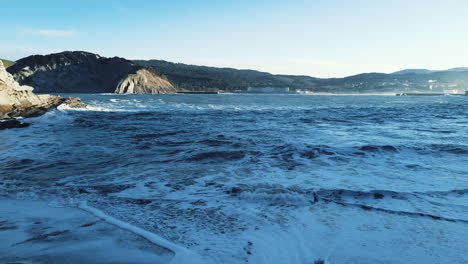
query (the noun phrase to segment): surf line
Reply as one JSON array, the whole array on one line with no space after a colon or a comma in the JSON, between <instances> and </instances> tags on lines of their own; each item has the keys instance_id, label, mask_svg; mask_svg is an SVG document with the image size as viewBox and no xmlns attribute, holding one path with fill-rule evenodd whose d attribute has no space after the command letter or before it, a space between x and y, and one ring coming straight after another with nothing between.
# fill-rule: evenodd
<instances>
[{"instance_id":1,"label":"surf line","mask_svg":"<svg viewBox=\"0 0 468 264\"><path fill-rule=\"evenodd\" d=\"M386 213L391 214L408 216L413 217L423 217L428 218L433 220L437 220L451 222L458 222L468 224L468 220L463 219L449 218L425 213L417 212L398 211L394 210L381 208L360 204L348 203L325 198L319 198L314 194L314 200L310 203L314 204L322 200L327 203L334 203L342 206L359 208L368 211L374 211Z\"/></svg>"},{"instance_id":2,"label":"surf line","mask_svg":"<svg viewBox=\"0 0 468 264\"><path fill-rule=\"evenodd\" d=\"M210 263L199 255L191 251L186 248L169 241L153 233L115 218L106 214L102 211L93 207L89 206L86 201L85 201L78 204L78 208L87 212L102 220L119 228L128 231L141 237L154 244L162 247L174 253L174 256L170 262L175 264L180 263L195 264L206 263Z\"/></svg>"}]
</instances>

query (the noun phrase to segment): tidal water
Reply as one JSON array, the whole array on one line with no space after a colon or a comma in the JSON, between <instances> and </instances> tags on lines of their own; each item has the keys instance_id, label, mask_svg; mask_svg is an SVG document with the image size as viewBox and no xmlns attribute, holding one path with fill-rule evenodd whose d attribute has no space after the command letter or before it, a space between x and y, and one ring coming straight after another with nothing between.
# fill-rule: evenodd
<instances>
[{"instance_id":1,"label":"tidal water","mask_svg":"<svg viewBox=\"0 0 468 264\"><path fill-rule=\"evenodd\" d=\"M83 101L94 107L84 111L63 107L38 118L31 119L32 127L0 131L0 195L20 199L45 199L64 206L71 206L83 200L115 217L153 232L215 260L230 260L224 263L278 263L282 256L290 263L301 263L318 258L327 258L334 263L380 263L373 254L385 255L387 246L405 242L412 236L418 238L413 248L399 247L387 257L397 254L422 258L427 263L435 263L451 254L453 263L466 263L466 247L452 230L468 235L468 97L443 96L425 97L367 96L257 95L95 95L79 94ZM325 241L342 229L345 221L362 215L367 219L395 219L390 223L377 224L370 220L356 220L350 229L356 231L331 242L331 247L311 241L319 237ZM363 234L371 234L374 245L353 245L363 252L358 260L336 245L355 235L358 241ZM385 239L379 236L391 229L401 235ZM420 221L413 234L405 228L413 221Z\"/></svg>"}]
</instances>

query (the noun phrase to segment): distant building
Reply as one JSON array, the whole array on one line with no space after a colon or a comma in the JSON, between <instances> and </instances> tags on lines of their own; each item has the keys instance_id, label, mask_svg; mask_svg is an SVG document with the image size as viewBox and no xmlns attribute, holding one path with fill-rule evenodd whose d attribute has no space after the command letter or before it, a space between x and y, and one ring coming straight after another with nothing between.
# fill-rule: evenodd
<instances>
[{"instance_id":1,"label":"distant building","mask_svg":"<svg viewBox=\"0 0 468 264\"><path fill-rule=\"evenodd\" d=\"M289 87L282 88L268 87L248 87L247 92L250 93L288 93L290 92Z\"/></svg>"}]
</instances>

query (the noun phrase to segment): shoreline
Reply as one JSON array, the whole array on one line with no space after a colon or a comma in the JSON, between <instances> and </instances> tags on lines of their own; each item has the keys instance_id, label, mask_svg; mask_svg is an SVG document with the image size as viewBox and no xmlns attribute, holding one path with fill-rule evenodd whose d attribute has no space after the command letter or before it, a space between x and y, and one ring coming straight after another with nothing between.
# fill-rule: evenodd
<instances>
[{"instance_id":1,"label":"shoreline","mask_svg":"<svg viewBox=\"0 0 468 264\"><path fill-rule=\"evenodd\" d=\"M101 218L82 208L66 207L49 201L39 200L21 200L4 197L0 199L1 214L0 229L3 239L0 240L0 263L7 263L37 263L137 263L145 264L154 263L169 264L178 259L176 252L147 239L146 237Z\"/></svg>"}]
</instances>

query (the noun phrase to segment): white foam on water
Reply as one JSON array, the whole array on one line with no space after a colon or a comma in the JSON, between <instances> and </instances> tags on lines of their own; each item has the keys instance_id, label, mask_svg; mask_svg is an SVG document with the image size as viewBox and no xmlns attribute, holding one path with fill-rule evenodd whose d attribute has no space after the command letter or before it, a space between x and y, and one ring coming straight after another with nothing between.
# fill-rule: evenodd
<instances>
[{"instance_id":1,"label":"white foam on water","mask_svg":"<svg viewBox=\"0 0 468 264\"><path fill-rule=\"evenodd\" d=\"M121 109L115 108L108 108L90 105L88 105L85 107L79 108L71 107L67 104L62 104L57 107L58 110L66 112L67 111L92 111L103 112L107 112L126 111Z\"/></svg>"},{"instance_id":2,"label":"white foam on water","mask_svg":"<svg viewBox=\"0 0 468 264\"><path fill-rule=\"evenodd\" d=\"M464 238L468 233L468 228L466 224L446 222L438 222L430 219L393 215L328 204L320 204L315 207L306 208L290 211L290 221L280 226L275 225L263 226L260 230L251 232L244 237L253 243L249 263L314 263L315 260L322 259L328 264L415 263L465 263L468 259L464 252Z\"/></svg>"},{"instance_id":3,"label":"white foam on water","mask_svg":"<svg viewBox=\"0 0 468 264\"><path fill-rule=\"evenodd\" d=\"M54 109L50 111L49 111L43 115L34 118L28 119L27 120L33 121L33 123L37 122L45 124L59 123L69 123L73 122L74 118L73 116L67 114L66 111L63 111L59 109Z\"/></svg>"},{"instance_id":4,"label":"white foam on water","mask_svg":"<svg viewBox=\"0 0 468 264\"><path fill-rule=\"evenodd\" d=\"M9 147L0 158L19 163L1 171L9 176L0 187L1 194L12 195L22 199L35 199L59 196L87 201L106 212L87 206L103 219L174 251L182 263L192 259L192 254L206 256L214 263L310 263L323 258L327 264L370 263L468 263L466 252L467 224L462 220L468 220L466 164L466 112L462 106L446 114L446 107L432 104L431 98L418 98L430 103L418 104L403 98L380 98L380 105L349 96L317 99L311 103L283 105L281 99L278 104L224 101L218 104L211 97L169 96L137 96L101 97L93 95L89 103L104 111L152 111L153 115L118 114L117 119L105 113L102 121L95 112L91 118L72 112L80 110L61 108L35 120L47 123L22 130L9 130L2 132L2 139ZM314 191L333 201L313 202ZM75 115L91 124L77 122L72 126L66 125ZM204 153L222 153L195 160L189 158ZM351 99L362 102L335 104L329 101ZM229 156L234 149L246 154L239 159ZM64 175L59 182L48 181L48 175ZM383 190L385 197L374 198L374 190ZM420 107L430 107L438 107L427 115ZM438 134L437 127L450 132ZM195 256L192 261L206 261ZM436 117L448 115L451 119ZM80 130L85 136L78 138ZM65 160L71 156L77 160Z\"/></svg>"}]
</instances>

